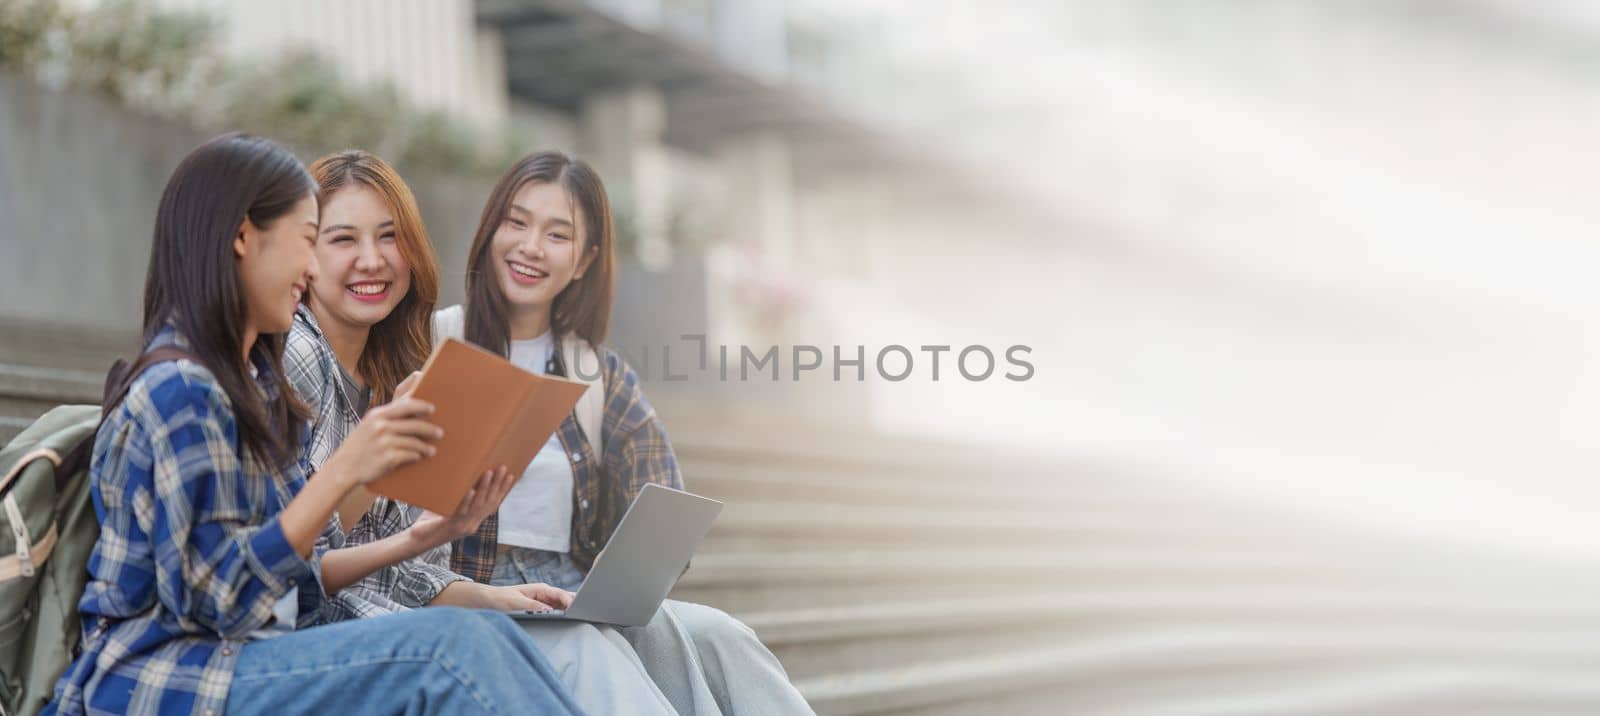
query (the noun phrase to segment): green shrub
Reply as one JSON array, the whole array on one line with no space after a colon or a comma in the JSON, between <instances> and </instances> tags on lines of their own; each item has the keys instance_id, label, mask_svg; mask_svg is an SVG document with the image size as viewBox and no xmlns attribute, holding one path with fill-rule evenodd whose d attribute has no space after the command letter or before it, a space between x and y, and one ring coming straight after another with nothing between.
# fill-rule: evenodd
<instances>
[{"instance_id":1,"label":"green shrub","mask_svg":"<svg viewBox=\"0 0 1600 716\"><path fill-rule=\"evenodd\" d=\"M270 62L239 63L226 60L216 46L217 24L205 14L154 9L141 0L112 0L79 11L57 0L0 0L0 68L24 74L54 88L99 92L130 108L211 128L234 128L269 136L310 155L350 147L366 148L404 167L493 176L534 145L532 138L476 129L455 116L411 106L389 83L353 85L327 57L308 51L289 52Z\"/></svg>"}]
</instances>

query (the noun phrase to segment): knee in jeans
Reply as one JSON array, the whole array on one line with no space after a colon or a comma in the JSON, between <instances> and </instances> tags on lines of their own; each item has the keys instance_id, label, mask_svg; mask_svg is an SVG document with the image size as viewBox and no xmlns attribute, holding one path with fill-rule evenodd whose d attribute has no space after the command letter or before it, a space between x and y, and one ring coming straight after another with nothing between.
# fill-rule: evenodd
<instances>
[{"instance_id":1,"label":"knee in jeans","mask_svg":"<svg viewBox=\"0 0 1600 716\"><path fill-rule=\"evenodd\" d=\"M412 612L415 616L411 625L419 637L429 640L446 652L456 649L483 650L503 641L516 630L515 622L505 615L453 607L430 607Z\"/></svg>"},{"instance_id":2,"label":"knee in jeans","mask_svg":"<svg viewBox=\"0 0 1600 716\"><path fill-rule=\"evenodd\" d=\"M699 604L681 603L675 613L696 643L736 649L753 645L760 646L760 639L751 628L722 610Z\"/></svg>"},{"instance_id":3,"label":"knee in jeans","mask_svg":"<svg viewBox=\"0 0 1600 716\"><path fill-rule=\"evenodd\" d=\"M514 641L524 637L523 631L516 621L506 614L490 610L476 609L469 609L464 611L476 620L483 630L491 636Z\"/></svg>"}]
</instances>

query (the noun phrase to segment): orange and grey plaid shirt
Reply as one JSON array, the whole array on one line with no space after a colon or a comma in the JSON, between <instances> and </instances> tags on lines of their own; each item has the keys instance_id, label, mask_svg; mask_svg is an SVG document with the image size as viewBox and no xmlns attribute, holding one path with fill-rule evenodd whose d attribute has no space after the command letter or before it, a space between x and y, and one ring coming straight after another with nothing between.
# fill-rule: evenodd
<instances>
[{"instance_id":1,"label":"orange and grey plaid shirt","mask_svg":"<svg viewBox=\"0 0 1600 716\"><path fill-rule=\"evenodd\" d=\"M612 349L595 347L604 367L605 404L601 429L604 433L605 454L597 461L591 445L572 413L565 418L557 433L573 469L574 481L570 551L575 562L587 572L638 493L650 482L683 490L682 475L667 435L651 404L646 400L637 375ZM484 521L477 532L451 544L451 570L482 583L490 583L498 549L498 516L491 516Z\"/></svg>"}]
</instances>

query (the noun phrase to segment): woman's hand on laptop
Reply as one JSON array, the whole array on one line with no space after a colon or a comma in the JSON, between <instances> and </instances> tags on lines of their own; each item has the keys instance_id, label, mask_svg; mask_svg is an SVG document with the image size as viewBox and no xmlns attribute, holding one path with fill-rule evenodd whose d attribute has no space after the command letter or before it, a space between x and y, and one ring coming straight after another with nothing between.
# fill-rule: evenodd
<instances>
[{"instance_id":1,"label":"woman's hand on laptop","mask_svg":"<svg viewBox=\"0 0 1600 716\"><path fill-rule=\"evenodd\" d=\"M501 503L516 482L507 467L501 466L483 474L475 486L466 493L454 514L447 517L425 510L407 531L412 540L418 543L420 550L430 549L473 533L487 517L496 513Z\"/></svg>"},{"instance_id":2,"label":"woman's hand on laptop","mask_svg":"<svg viewBox=\"0 0 1600 716\"><path fill-rule=\"evenodd\" d=\"M491 586L484 589L484 597L490 602L483 607L505 611L537 611L549 609L565 609L569 607L573 597L573 593L542 583L517 585Z\"/></svg>"},{"instance_id":3,"label":"woman's hand on laptop","mask_svg":"<svg viewBox=\"0 0 1600 716\"><path fill-rule=\"evenodd\" d=\"M429 603L435 606L457 606L510 612L517 611L539 611L568 608L574 597L573 593L542 583L500 586L495 586L464 580L451 583Z\"/></svg>"}]
</instances>

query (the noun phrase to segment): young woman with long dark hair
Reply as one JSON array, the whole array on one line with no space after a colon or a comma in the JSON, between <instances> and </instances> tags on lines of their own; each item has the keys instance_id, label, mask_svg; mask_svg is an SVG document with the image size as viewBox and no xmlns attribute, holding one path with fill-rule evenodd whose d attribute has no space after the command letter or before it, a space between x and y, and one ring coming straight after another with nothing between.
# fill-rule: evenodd
<instances>
[{"instance_id":1,"label":"young woman with long dark hair","mask_svg":"<svg viewBox=\"0 0 1600 716\"><path fill-rule=\"evenodd\" d=\"M615 238L609 201L601 177L585 163L560 152L543 152L524 157L506 172L491 191L469 252L465 304L435 313L435 337L460 336L533 372L561 374L592 383L583 400L600 400L603 412L598 425L581 425L582 404L552 436L494 515L452 546L452 569L480 582L498 584L544 583L568 589L578 587L640 489L651 483L682 489L682 476L665 429L644 394L637 375L617 353L604 346L614 290ZM812 713L774 656L748 627L718 609L668 599L649 625L620 630L680 714L750 713L777 714Z\"/></svg>"}]
</instances>

